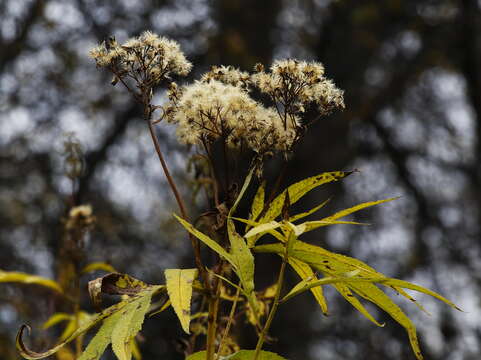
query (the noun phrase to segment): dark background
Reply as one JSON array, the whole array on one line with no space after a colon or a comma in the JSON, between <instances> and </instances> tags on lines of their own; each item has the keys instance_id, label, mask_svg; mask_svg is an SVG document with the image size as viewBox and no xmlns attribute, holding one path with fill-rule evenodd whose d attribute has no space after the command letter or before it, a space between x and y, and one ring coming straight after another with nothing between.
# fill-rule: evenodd
<instances>
[{"instance_id":1,"label":"dark background","mask_svg":"<svg viewBox=\"0 0 481 360\"><path fill-rule=\"evenodd\" d=\"M478 359L481 345L480 277L481 163L481 44L480 3L475 0L374 0L304 1L242 0L216 1L108 0L0 0L0 269L24 271L55 278L61 235L61 220L68 208L70 184L64 173L62 144L65 132L75 132L84 149L87 169L80 182L79 200L92 205L98 221L86 247L86 261L108 261L118 269L150 282L161 282L164 267L193 266L188 240L169 215L176 208L159 167L138 107L122 88L109 86L110 76L97 70L87 55L89 49L113 33L120 42L147 29L178 40L194 66L193 79L214 64L231 64L249 71L257 61L268 64L275 58L293 57L324 62L329 76L345 91L346 110L321 120L308 134L289 166L285 184L324 171L359 168L362 172L305 200L305 207L334 196L325 213L360 202L401 195L396 202L356 215L355 219L373 223L370 227L333 227L316 233L313 241L334 251L356 256L387 275L412 281L436 290L460 305L467 313L459 313L421 294L417 297L433 315L427 316L392 293L418 326L423 351L426 359ZM279 341L267 347L291 359L414 359L404 329L373 308L378 319L387 322L385 329L375 327L332 291L326 291L331 315L323 317L311 296L303 295L282 308L271 332ZM49 300L50 293L41 288L1 284L0 289L0 359L15 359L14 334L22 322L33 324L36 347L53 343L55 334L42 332L39 327L54 311ZM145 359L181 359L175 350L182 333L171 311L147 321L141 346ZM176 143L171 126L160 126L158 135L186 195L192 173L186 173L188 150ZM266 256L257 258L264 274L275 261ZM191 213L198 214L204 207L200 198L191 203Z\"/></svg>"}]
</instances>

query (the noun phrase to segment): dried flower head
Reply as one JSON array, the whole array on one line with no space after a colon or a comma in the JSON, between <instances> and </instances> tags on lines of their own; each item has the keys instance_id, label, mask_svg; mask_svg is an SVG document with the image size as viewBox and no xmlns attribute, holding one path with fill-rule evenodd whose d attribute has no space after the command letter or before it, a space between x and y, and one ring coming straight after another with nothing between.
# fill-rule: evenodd
<instances>
[{"instance_id":1,"label":"dried flower head","mask_svg":"<svg viewBox=\"0 0 481 360\"><path fill-rule=\"evenodd\" d=\"M92 207L89 205L80 205L70 209L68 218L66 220L65 226L67 230L76 229L86 229L91 227L95 222L95 217L93 216Z\"/></svg>"},{"instance_id":2,"label":"dried flower head","mask_svg":"<svg viewBox=\"0 0 481 360\"><path fill-rule=\"evenodd\" d=\"M289 59L275 61L270 68L271 72L265 72L262 66L256 65L256 73L251 76L252 83L262 92L268 94L275 103L282 105L282 110L290 114L297 114L302 113L307 105L313 104L317 105L320 115L325 115L337 108L344 108L343 91L339 89L329 80L324 77L324 68L322 64L317 62L310 62Z\"/></svg>"},{"instance_id":3,"label":"dried flower head","mask_svg":"<svg viewBox=\"0 0 481 360\"><path fill-rule=\"evenodd\" d=\"M210 71L202 75L201 81L205 82L209 82L211 80L216 80L228 84L236 86L247 87L250 81L250 74L246 72L243 72L231 66L213 66Z\"/></svg>"},{"instance_id":4,"label":"dried flower head","mask_svg":"<svg viewBox=\"0 0 481 360\"><path fill-rule=\"evenodd\" d=\"M291 128L285 129L281 120L275 110L266 108L252 99L246 90L238 86L223 83L216 80L196 82L184 88L174 106L174 110L170 114L170 121L178 125L177 134L181 142L189 144L205 144L214 142L221 138L229 147L247 147L260 154L276 151L287 151L293 143L295 138L295 131Z\"/></svg>"},{"instance_id":5,"label":"dried flower head","mask_svg":"<svg viewBox=\"0 0 481 360\"><path fill-rule=\"evenodd\" d=\"M91 50L89 54L96 62L98 67L108 67L114 74L113 85L116 81L129 78L136 82L138 86L148 89L157 84L165 78L168 79L170 74L176 74L184 76L188 74L192 68L192 64L187 60L182 52L178 43L172 40L157 35L149 31L146 31L136 38L130 39L120 46L114 39L110 39L99 46Z\"/></svg>"}]
</instances>

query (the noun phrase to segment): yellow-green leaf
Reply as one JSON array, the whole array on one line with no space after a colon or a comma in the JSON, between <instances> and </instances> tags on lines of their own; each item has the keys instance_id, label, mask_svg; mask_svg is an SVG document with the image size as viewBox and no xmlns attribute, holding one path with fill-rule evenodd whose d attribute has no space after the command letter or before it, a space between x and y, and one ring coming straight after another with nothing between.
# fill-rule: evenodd
<instances>
[{"instance_id":1,"label":"yellow-green leaf","mask_svg":"<svg viewBox=\"0 0 481 360\"><path fill-rule=\"evenodd\" d=\"M228 229L228 233L231 246L231 251L230 253L234 262L234 269L239 278L243 288L248 295L254 290L254 258L244 239L236 232L234 224L232 220L229 218L227 223Z\"/></svg>"},{"instance_id":2,"label":"yellow-green leaf","mask_svg":"<svg viewBox=\"0 0 481 360\"><path fill-rule=\"evenodd\" d=\"M276 221L269 221L271 222L263 223L254 227L248 231L245 235L246 239L252 237L256 235L261 235L264 233L268 232L277 228L281 226L281 223L280 223Z\"/></svg>"},{"instance_id":3,"label":"yellow-green leaf","mask_svg":"<svg viewBox=\"0 0 481 360\"><path fill-rule=\"evenodd\" d=\"M261 213L264 207L265 199L265 182L262 182L262 183L258 188L254 198L251 206L251 210L249 219L254 220L254 222Z\"/></svg>"},{"instance_id":4,"label":"yellow-green leaf","mask_svg":"<svg viewBox=\"0 0 481 360\"><path fill-rule=\"evenodd\" d=\"M121 312L117 312L104 320L100 328L81 355L78 360L99 360L107 347L111 342L112 332L116 324L122 321L123 314Z\"/></svg>"},{"instance_id":5,"label":"yellow-green leaf","mask_svg":"<svg viewBox=\"0 0 481 360\"><path fill-rule=\"evenodd\" d=\"M289 218L289 222L293 222L308 216L319 210L321 208L325 206L330 200L330 198L319 205L310 210L309 211L297 214Z\"/></svg>"},{"instance_id":6,"label":"yellow-green leaf","mask_svg":"<svg viewBox=\"0 0 481 360\"><path fill-rule=\"evenodd\" d=\"M284 204L287 191L289 192L289 200L291 205L295 203L307 193L315 188L324 184L339 180L353 173L349 172L337 171L335 172L328 172L320 174L316 176L310 177L291 185L273 200L265 214L260 222L267 222L273 220L280 215Z\"/></svg>"},{"instance_id":7,"label":"yellow-green leaf","mask_svg":"<svg viewBox=\"0 0 481 360\"><path fill-rule=\"evenodd\" d=\"M159 309L149 314L149 317L151 317L160 313L167 309L170 305L171 307L171 301L169 300L167 300Z\"/></svg>"},{"instance_id":8,"label":"yellow-green leaf","mask_svg":"<svg viewBox=\"0 0 481 360\"><path fill-rule=\"evenodd\" d=\"M121 315L121 319L116 323L112 331L112 349L119 360L130 360L132 356L131 342L133 338L141 329L146 313L149 309L152 295L152 291L146 291L145 294L126 306L123 310L120 311Z\"/></svg>"},{"instance_id":9,"label":"yellow-green leaf","mask_svg":"<svg viewBox=\"0 0 481 360\"><path fill-rule=\"evenodd\" d=\"M303 262L299 260L293 258L289 258L288 261L289 264L303 280L314 279L315 275L310 266ZM325 298L323 294L323 291L321 286L313 288L309 289L317 301L320 306L323 313L327 316L328 310L327 303Z\"/></svg>"},{"instance_id":10,"label":"yellow-green leaf","mask_svg":"<svg viewBox=\"0 0 481 360\"><path fill-rule=\"evenodd\" d=\"M224 360L252 360L256 350L241 350L236 353L222 358ZM260 351L259 355L257 359L260 360L286 360L286 359L274 353L267 351ZM195 353L188 356L185 360L206 360L206 351L201 351Z\"/></svg>"},{"instance_id":11,"label":"yellow-green leaf","mask_svg":"<svg viewBox=\"0 0 481 360\"><path fill-rule=\"evenodd\" d=\"M266 232L273 236L277 239L282 242L286 242L287 241L284 236L274 229L271 229ZM260 226L261 224L252 220L243 219L243 218L232 217L230 218L247 224L252 227L256 226ZM255 244L255 240L259 239L258 238L257 236L252 236L254 237L247 238L247 243L249 248L253 247Z\"/></svg>"},{"instance_id":12,"label":"yellow-green leaf","mask_svg":"<svg viewBox=\"0 0 481 360\"><path fill-rule=\"evenodd\" d=\"M234 203L229 212L229 217L234 214L235 211L238 205L244 194L250 183L254 171L254 167L252 167L249 172L245 179L242 187Z\"/></svg>"},{"instance_id":13,"label":"yellow-green leaf","mask_svg":"<svg viewBox=\"0 0 481 360\"><path fill-rule=\"evenodd\" d=\"M227 251L215 241L200 231L196 229L189 223L175 214L173 214L176 219L181 223L184 228L210 248L230 262L232 262L231 257Z\"/></svg>"},{"instance_id":14,"label":"yellow-green leaf","mask_svg":"<svg viewBox=\"0 0 481 360\"><path fill-rule=\"evenodd\" d=\"M73 315L65 313L55 313L45 322L43 323L42 327L43 329L47 329L63 321L65 321L73 319Z\"/></svg>"},{"instance_id":15,"label":"yellow-green leaf","mask_svg":"<svg viewBox=\"0 0 481 360\"><path fill-rule=\"evenodd\" d=\"M362 203L354 206L353 207L342 210L328 217L321 219L321 221L333 221L346 216L353 213L363 209L383 203L392 201L397 199L400 197L392 197L394 198L389 198L375 201L367 202Z\"/></svg>"},{"instance_id":16,"label":"yellow-green leaf","mask_svg":"<svg viewBox=\"0 0 481 360\"><path fill-rule=\"evenodd\" d=\"M190 320L190 311L192 292L192 285L194 280L197 275L197 269L166 269L165 273L167 289L171 303L184 331L189 334L190 332L189 328Z\"/></svg>"},{"instance_id":17,"label":"yellow-green leaf","mask_svg":"<svg viewBox=\"0 0 481 360\"><path fill-rule=\"evenodd\" d=\"M165 286L154 286L149 287L147 290L125 300L110 307L95 315L87 317L85 321L79 321L79 327L71 334L54 347L44 352L36 352L26 347L23 340L23 336L26 330L30 331L30 327L26 325L22 325L17 335L16 344L17 349L24 358L33 360L36 359L42 359L54 354L66 344L84 333L103 320L111 317L118 313L127 305L139 299L143 295L149 293L153 294L165 289Z\"/></svg>"},{"instance_id":18,"label":"yellow-green leaf","mask_svg":"<svg viewBox=\"0 0 481 360\"><path fill-rule=\"evenodd\" d=\"M95 271L103 271L111 273L113 273L117 272L113 267L112 265L102 262L93 262L95 263L91 263L84 267L81 271L82 274L84 274Z\"/></svg>"},{"instance_id":19,"label":"yellow-green leaf","mask_svg":"<svg viewBox=\"0 0 481 360\"><path fill-rule=\"evenodd\" d=\"M64 293L61 287L56 281L42 277L21 272L7 272L0 270L0 283L5 282L14 282L28 284L34 284L43 286L54 290L60 293Z\"/></svg>"}]
</instances>

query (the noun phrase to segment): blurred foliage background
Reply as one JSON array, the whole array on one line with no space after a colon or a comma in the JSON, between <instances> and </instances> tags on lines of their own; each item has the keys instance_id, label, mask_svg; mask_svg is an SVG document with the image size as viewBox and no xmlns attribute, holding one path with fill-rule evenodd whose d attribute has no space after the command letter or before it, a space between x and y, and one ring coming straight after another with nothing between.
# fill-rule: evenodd
<instances>
[{"instance_id":1,"label":"blurred foliage background","mask_svg":"<svg viewBox=\"0 0 481 360\"><path fill-rule=\"evenodd\" d=\"M193 266L189 241L170 215L176 208L156 158L139 108L122 88L109 85L109 76L96 70L87 50L112 34L120 41L148 29L179 41L194 66L193 79L214 64L230 64L249 71L257 61L268 64L275 58L293 57L324 62L329 76L345 91L346 110L324 119L314 126L290 163L285 184L325 171L359 168L362 172L310 197L303 206L314 205L333 195L328 212L357 203L401 194L401 199L356 217L373 224L369 227L337 226L310 239L334 251L354 255L389 276L406 279L434 289L459 304L468 313L458 313L421 295L417 297L433 315L427 316L409 303L399 301L418 326L426 359L478 359L481 345L481 240L481 30L480 3L476 0L298 0L231 0L227 1L205 0L1 0L0 13L0 270L29 272L57 279L62 261L62 220L72 203L93 205L97 225L86 242L82 262L107 261L120 271L151 282L161 282L164 267ZM330 316L324 318L310 295L302 296L282 307L271 334L278 340L267 347L293 359L413 359L404 330L379 312L372 310L387 327L377 328L329 290ZM33 324L35 348L53 344L58 333L40 331L40 324L59 309L50 292L37 287L0 284L0 359L15 359L14 336L21 323ZM146 321L143 341L140 345L145 359L181 359L182 332L171 311ZM159 126L158 130L169 162L186 195L191 193L193 172L186 172L190 151L176 143L171 126ZM65 174L65 151L63 143L73 131L83 148L85 170L75 196L71 197L71 182ZM200 197L191 201L191 213L197 215L206 208ZM273 257L258 256L258 267L277 262ZM266 285L275 276L266 271L258 286ZM252 347L253 334L243 333L245 347ZM82 278L85 307L89 307L85 284L92 276ZM279 169L273 163L268 172L274 176Z\"/></svg>"}]
</instances>

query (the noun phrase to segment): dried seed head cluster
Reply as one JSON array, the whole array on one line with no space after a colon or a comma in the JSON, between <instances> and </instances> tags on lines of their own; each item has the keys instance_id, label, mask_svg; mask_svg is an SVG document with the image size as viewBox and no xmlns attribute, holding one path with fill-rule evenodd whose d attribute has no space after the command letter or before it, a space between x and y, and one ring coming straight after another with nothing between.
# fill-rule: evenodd
<instances>
[{"instance_id":1,"label":"dried seed head cluster","mask_svg":"<svg viewBox=\"0 0 481 360\"><path fill-rule=\"evenodd\" d=\"M201 81L206 82L212 80L216 80L228 84L245 88L250 84L250 74L246 72L243 72L231 66L213 66L210 71L206 73L201 77Z\"/></svg>"},{"instance_id":2,"label":"dried seed head cluster","mask_svg":"<svg viewBox=\"0 0 481 360\"><path fill-rule=\"evenodd\" d=\"M278 151L287 153L306 130L306 109L316 105L318 115L322 116L337 108L344 108L343 93L332 82L324 77L324 68L321 63L300 61L288 59L274 62L269 71L265 71L263 65L256 65L254 73L250 74L230 66L215 66L201 77L201 80L187 86L181 87L170 81L169 74L187 75L193 65L186 60L177 43L149 32L144 32L140 37L131 39L120 46L114 39L102 44L90 52L90 56L96 61L98 66L107 68L114 73L114 83L120 81L145 105L146 119L150 119L153 111L163 109L162 117L178 125L177 133L181 143L207 145L219 140L233 148L248 148L263 156ZM169 103L164 106L151 106L152 87L164 79L169 80L170 86L168 91ZM271 101L270 108L253 99L260 94L266 94ZM132 91L127 80L135 82L139 92Z\"/></svg>"},{"instance_id":3,"label":"dried seed head cluster","mask_svg":"<svg viewBox=\"0 0 481 360\"><path fill-rule=\"evenodd\" d=\"M203 79L206 81L198 81L179 90L176 86L169 88L169 98L175 103L169 112L169 121L178 125L177 134L181 142L189 144L207 144L212 143L219 139L223 139L229 147L247 147L260 154L275 151L285 151L290 148L295 138L295 130L291 128L285 129L277 113L272 109L266 108L251 98L246 90L240 87L210 79Z\"/></svg>"},{"instance_id":4,"label":"dried seed head cluster","mask_svg":"<svg viewBox=\"0 0 481 360\"><path fill-rule=\"evenodd\" d=\"M264 93L268 95L274 102L282 105L284 111L289 114L298 114L304 112L307 105L313 104L317 105L320 115L325 115L336 109L344 109L343 91L337 88L333 82L324 77L324 68L322 64L317 62L310 62L288 59L275 61L271 67L271 72L265 72L263 65L256 65L256 72L251 76L251 80L254 86Z\"/></svg>"},{"instance_id":5,"label":"dried seed head cluster","mask_svg":"<svg viewBox=\"0 0 481 360\"><path fill-rule=\"evenodd\" d=\"M185 57L180 48L178 43L174 41L157 35L149 31L146 31L136 38L130 39L120 46L113 38L90 51L90 57L94 59L99 67L106 67L114 73L114 78L113 82L129 78L145 89L151 88L165 78L169 78L169 74L176 74L184 76L190 72L192 65Z\"/></svg>"}]
</instances>

